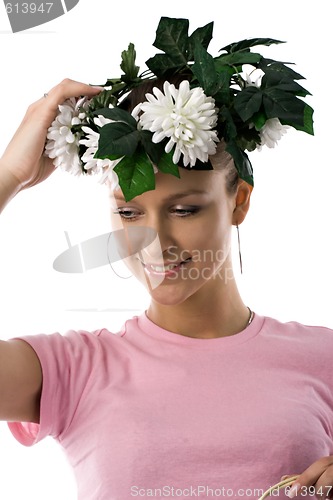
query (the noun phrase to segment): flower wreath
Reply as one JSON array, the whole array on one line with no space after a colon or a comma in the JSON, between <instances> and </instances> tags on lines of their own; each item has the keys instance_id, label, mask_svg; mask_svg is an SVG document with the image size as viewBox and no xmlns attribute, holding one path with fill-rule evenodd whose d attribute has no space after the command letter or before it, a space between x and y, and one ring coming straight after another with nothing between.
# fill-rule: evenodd
<instances>
[{"instance_id":1,"label":"flower wreath","mask_svg":"<svg viewBox=\"0 0 333 500\"><path fill-rule=\"evenodd\" d=\"M212 38L213 22L197 29L189 36L189 20L162 17L157 28L154 46L162 51L146 61L148 69L141 73L135 63L136 53L132 42L122 54L121 68L124 73L118 78L108 79L104 85L105 90L89 101L86 97L68 99L59 108L59 113L48 131L45 154L54 160L54 164L76 174L102 173L102 183L108 179L120 186L126 201L155 188L155 172L159 171L179 177L178 163L184 168L213 169L208 158L216 152L216 145L223 137L227 150L233 158L239 177L253 186L253 171L247 153L263 146L274 147L289 126L313 135L313 109L300 98L311 94L296 81L304 78L285 63L266 58L250 49L258 45L268 46L285 42L268 38L246 39L223 47L217 57L210 55L207 49ZM154 81L158 78L165 80L162 91L156 87L146 97L146 101L137 105L131 113L119 107L129 92L148 80ZM175 75L185 77L178 88L167 80Z\"/></svg>"}]
</instances>

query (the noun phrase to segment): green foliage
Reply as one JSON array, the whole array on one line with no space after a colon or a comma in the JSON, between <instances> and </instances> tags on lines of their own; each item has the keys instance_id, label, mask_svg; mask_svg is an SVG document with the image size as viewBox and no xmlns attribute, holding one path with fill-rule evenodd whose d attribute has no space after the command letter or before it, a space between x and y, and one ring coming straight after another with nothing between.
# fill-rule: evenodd
<instances>
[{"instance_id":1,"label":"green foliage","mask_svg":"<svg viewBox=\"0 0 333 500\"><path fill-rule=\"evenodd\" d=\"M139 131L130 127L129 125L123 122L117 122L104 125L100 130L99 146L95 156L97 158L114 160L126 155L127 156L132 156L135 152L139 143L140 137Z\"/></svg>"},{"instance_id":2,"label":"green foliage","mask_svg":"<svg viewBox=\"0 0 333 500\"><path fill-rule=\"evenodd\" d=\"M267 38L253 38L251 39L246 39L238 42L232 43L219 50L221 51L225 51L228 53L234 53L248 51L253 47L260 45L263 46L269 46L275 44L286 43L279 40Z\"/></svg>"},{"instance_id":3,"label":"green foliage","mask_svg":"<svg viewBox=\"0 0 333 500\"><path fill-rule=\"evenodd\" d=\"M159 160L156 164L157 164L158 170L164 173L168 173L180 178L179 170L178 165L174 164L172 160L173 153L171 152L169 153L163 152Z\"/></svg>"},{"instance_id":4,"label":"green foliage","mask_svg":"<svg viewBox=\"0 0 333 500\"><path fill-rule=\"evenodd\" d=\"M115 121L100 128L100 139L96 158L121 159L115 168L122 190L127 201L155 186L154 164L162 172L180 177L178 167L172 162L173 150L168 154L164 151L166 140L157 144L152 141L152 132L138 129L136 120L128 112L117 107L121 99L134 88L148 79L167 78L178 73L189 75L192 87L201 86L206 95L214 98L218 114L217 132L219 139L223 138L227 145L227 151L232 155L240 177L253 186L253 171L248 157L245 151L253 151L260 142L260 131L269 118L278 118L282 124L290 126L313 135L313 109L302 99L311 94L297 82L305 78L291 68L292 63L287 63L266 58L253 48L286 42L269 38L251 38L232 43L223 47L215 58L207 51L213 34L213 22L198 28L189 35L189 21L185 19L162 17L157 28L154 45L160 52L146 61L148 70L139 75L139 68L136 64L136 53L134 45L130 43L127 50L122 52L120 68L123 72L120 77L108 79L105 84L105 90L91 100L87 116L90 125L94 130L98 130L92 119L98 114ZM260 85L253 84L249 85L242 75L242 66L246 63L264 72ZM205 169L213 168L209 162L202 164L198 161L194 168Z\"/></svg>"},{"instance_id":5,"label":"green foliage","mask_svg":"<svg viewBox=\"0 0 333 500\"><path fill-rule=\"evenodd\" d=\"M183 69L188 67L188 63L194 59L194 53L199 43L203 48L207 48L212 37L213 24L212 22L198 29L190 36L188 35L189 23L188 19L178 19L162 17L159 23L156 33L156 38L153 45L164 52L164 54L158 54L146 61L147 66L157 77L161 77L167 74L180 72Z\"/></svg>"},{"instance_id":6,"label":"green foliage","mask_svg":"<svg viewBox=\"0 0 333 500\"><path fill-rule=\"evenodd\" d=\"M118 176L119 183L126 201L129 201L133 198L149 190L155 189L155 175L152 163L151 163L146 154L141 148L138 148L132 156L125 156L117 165L114 170Z\"/></svg>"},{"instance_id":7,"label":"green foliage","mask_svg":"<svg viewBox=\"0 0 333 500\"><path fill-rule=\"evenodd\" d=\"M254 185L253 178L253 170L251 164L247 155L234 141L230 141L227 145L226 150L230 153L233 158L236 168L241 179L245 180L248 183L253 186Z\"/></svg>"},{"instance_id":8,"label":"green foliage","mask_svg":"<svg viewBox=\"0 0 333 500\"><path fill-rule=\"evenodd\" d=\"M120 66L124 73L122 76L122 80L127 83L135 80L138 76L139 71L139 67L135 65L136 53L135 49L134 44L130 43L127 51L122 51L122 61Z\"/></svg>"}]
</instances>

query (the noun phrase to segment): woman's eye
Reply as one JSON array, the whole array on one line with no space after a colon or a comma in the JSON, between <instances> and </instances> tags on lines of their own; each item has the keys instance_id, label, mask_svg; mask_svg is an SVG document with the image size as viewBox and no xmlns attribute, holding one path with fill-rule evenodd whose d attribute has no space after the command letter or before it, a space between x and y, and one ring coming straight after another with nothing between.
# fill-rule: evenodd
<instances>
[{"instance_id":1,"label":"woman's eye","mask_svg":"<svg viewBox=\"0 0 333 500\"><path fill-rule=\"evenodd\" d=\"M177 209L173 209L172 212L177 214L178 216L183 217L189 216L193 215L199 211L199 207L193 207L191 208Z\"/></svg>"},{"instance_id":2,"label":"woman's eye","mask_svg":"<svg viewBox=\"0 0 333 500\"><path fill-rule=\"evenodd\" d=\"M114 211L113 213L117 215L119 215L124 219L131 220L135 219L138 215L139 214L131 210L125 209L127 210L121 209Z\"/></svg>"},{"instance_id":3,"label":"woman's eye","mask_svg":"<svg viewBox=\"0 0 333 500\"><path fill-rule=\"evenodd\" d=\"M119 209L113 212L113 213L117 215L120 215L121 218L128 221L133 221L137 219L140 214L140 212L128 209ZM187 217L196 214L201 209L198 207L187 207L189 208L184 208L178 209L176 208L169 211L173 214L174 214L179 217Z\"/></svg>"}]
</instances>

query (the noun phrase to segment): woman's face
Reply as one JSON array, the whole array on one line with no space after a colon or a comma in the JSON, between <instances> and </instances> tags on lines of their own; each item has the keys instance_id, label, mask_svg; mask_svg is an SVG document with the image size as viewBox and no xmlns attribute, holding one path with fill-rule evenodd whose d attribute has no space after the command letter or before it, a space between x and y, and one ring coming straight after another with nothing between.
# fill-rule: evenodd
<instances>
[{"instance_id":1,"label":"woman's face","mask_svg":"<svg viewBox=\"0 0 333 500\"><path fill-rule=\"evenodd\" d=\"M112 213L111 217L113 228L121 228L120 221L127 234L130 248L131 228L145 226L153 229L157 236L151 244L134 255L123 259L131 271L145 286L154 300L165 305L179 304L195 294L208 292L208 288L213 291L232 278L230 253L232 224L239 223L243 220L234 220L237 215L237 194L231 195L226 192L225 172L220 170L202 171L192 171L180 168L180 179L172 175L159 172L156 175L156 189L144 193L126 203L120 189L115 190L111 196Z\"/></svg>"}]
</instances>

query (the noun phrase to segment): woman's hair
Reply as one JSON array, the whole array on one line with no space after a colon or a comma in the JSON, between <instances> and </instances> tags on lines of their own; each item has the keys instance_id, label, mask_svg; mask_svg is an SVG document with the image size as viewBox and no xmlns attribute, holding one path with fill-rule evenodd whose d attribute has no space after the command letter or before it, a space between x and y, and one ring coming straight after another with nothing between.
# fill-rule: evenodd
<instances>
[{"instance_id":1,"label":"woman's hair","mask_svg":"<svg viewBox=\"0 0 333 500\"><path fill-rule=\"evenodd\" d=\"M146 93L152 93L153 88L156 87L163 91L163 85L166 80L170 83L174 84L177 89L183 80L190 80L192 75L182 74L176 74L167 79L160 78L152 80L147 80L130 92L121 103L119 107L130 112L140 103L146 101ZM222 140L217 146L216 154L210 158L213 164L213 168L217 170L224 170L226 175L226 188L228 193L232 195L236 192L238 184L239 177L232 158L230 154L225 149L225 144ZM179 166L185 168L181 163Z\"/></svg>"}]
</instances>

